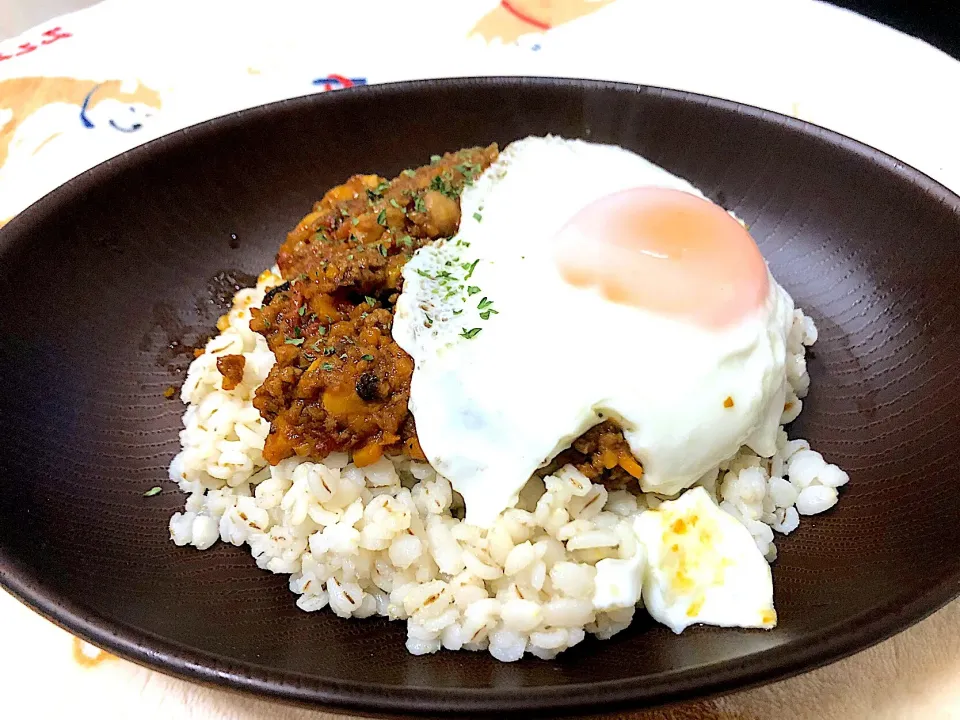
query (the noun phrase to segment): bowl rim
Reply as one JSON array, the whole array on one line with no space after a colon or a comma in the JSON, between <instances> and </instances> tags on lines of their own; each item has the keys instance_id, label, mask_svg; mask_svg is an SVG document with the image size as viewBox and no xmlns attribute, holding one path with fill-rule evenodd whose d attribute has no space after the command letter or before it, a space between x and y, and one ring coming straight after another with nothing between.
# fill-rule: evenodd
<instances>
[{"instance_id":1,"label":"bowl rim","mask_svg":"<svg viewBox=\"0 0 960 720\"><path fill-rule=\"evenodd\" d=\"M251 662L235 662L102 616L49 587L0 546L0 585L31 609L80 638L132 662L186 680L304 705L370 713L438 714L516 713L547 710L583 713L661 704L743 689L810 670L863 650L913 625L960 595L960 562L946 578L869 609L840 624L824 627L815 635L736 659L640 677L556 686L472 689L458 688L399 687L356 680L321 680L311 675L276 670ZM0 228L0 251L29 233L35 222L114 175L150 162L154 156L185 147L203 138L278 112L296 112L316 105L334 107L347 98L387 99L413 91L444 89L466 91L476 86L509 88L519 93L526 88L608 90L653 95L746 116L781 128L784 132L799 133L858 156L907 181L944 205L946 211L960 217L960 197L922 172L870 146L814 124L765 109L697 93L654 86L591 79L518 76L485 76L406 81L360 86L329 93L314 93L249 108L184 127L138 146L98 164L56 188Z\"/></svg>"}]
</instances>

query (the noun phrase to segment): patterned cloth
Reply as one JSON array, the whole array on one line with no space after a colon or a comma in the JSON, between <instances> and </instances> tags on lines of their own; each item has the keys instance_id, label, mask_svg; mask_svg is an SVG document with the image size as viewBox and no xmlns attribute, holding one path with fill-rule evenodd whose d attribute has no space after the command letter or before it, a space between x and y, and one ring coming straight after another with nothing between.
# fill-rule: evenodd
<instances>
[{"instance_id":1,"label":"patterned cloth","mask_svg":"<svg viewBox=\"0 0 960 720\"><path fill-rule=\"evenodd\" d=\"M960 144L953 136L960 124L960 63L919 41L836 8L807 0L362 0L335 3L316 0L164 0L108 0L89 9L59 18L0 44L0 224L73 175L142 142L216 116L274 100L358 85L418 78L475 75L535 75L589 77L674 87L732 99L805 119L880 148L960 192ZM824 669L768 687L636 717L741 718L960 717L960 602L955 602L920 625L868 651ZM74 640L0 592L0 631L7 641L0 665L8 707L42 706L41 717L63 717L96 706L98 718L316 718L321 716L191 685L118 660ZM428 40L429 52L415 51L418 39Z\"/></svg>"}]
</instances>

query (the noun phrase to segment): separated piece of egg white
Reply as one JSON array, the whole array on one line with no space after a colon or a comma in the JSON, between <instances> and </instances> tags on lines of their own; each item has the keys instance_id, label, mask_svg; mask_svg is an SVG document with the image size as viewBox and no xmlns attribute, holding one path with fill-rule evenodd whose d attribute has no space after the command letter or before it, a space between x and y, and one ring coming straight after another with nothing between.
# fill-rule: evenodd
<instances>
[{"instance_id":1,"label":"separated piece of egg white","mask_svg":"<svg viewBox=\"0 0 960 720\"><path fill-rule=\"evenodd\" d=\"M704 489L697 487L684 492L677 500L664 502L657 509L643 512L634 520L634 530L646 553L647 562L643 571L642 594L645 607L652 617L678 633L692 624L701 623L725 627L770 628L776 626L771 569L746 527L717 506Z\"/></svg>"},{"instance_id":2,"label":"separated piece of egg white","mask_svg":"<svg viewBox=\"0 0 960 720\"><path fill-rule=\"evenodd\" d=\"M693 624L700 623L724 627L771 628L776 625L771 570L749 532L742 524L718 507L702 487L685 491L677 500L663 502L656 510L647 510L635 519L634 528L639 543L634 556L622 559L603 559L597 563L593 604L597 610L606 611L635 606L642 599L647 612L656 620L678 633Z\"/></svg>"}]
</instances>

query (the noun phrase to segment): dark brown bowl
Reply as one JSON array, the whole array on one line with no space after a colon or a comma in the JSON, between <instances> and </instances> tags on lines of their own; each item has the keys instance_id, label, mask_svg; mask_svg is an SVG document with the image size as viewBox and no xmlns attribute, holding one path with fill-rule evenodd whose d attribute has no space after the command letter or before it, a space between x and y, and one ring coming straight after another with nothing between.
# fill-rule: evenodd
<instances>
[{"instance_id":1,"label":"dark brown bowl","mask_svg":"<svg viewBox=\"0 0 960 720\"><path fill-rule=\"evenodd\" d=\"M0 231L0 577L4 586L33 608L82 637L124 657L175 675L288 700L373 712L585 711L668 701L760 683L835 660L897 632L944 604L960 590L960 491L957 475L960 428L960 344L952 333L960 313L960 199L914 169L845 137L770 112L676 91L584 81L489 79L413 83L336 92L253 109L172 134L95 168L44 198ZM775 274L821 329L802 426L793 428L852 476L836 509L804 521L797 533L781 539L774 571L779 625L773 632L692 628L680 636L643 620L608 642L588 641L551 662L528 659L507 666L475 652L408 656L402 626L381 620L350 621L298 611L282 577L259 571L246 551L221 544L206 552L176 547L168 540L167 520L185 499L166 479L166 467L177 450L182 404L162 394L181 379L193 345L207 336L233 289L269 265L284 235L327 187L358 171L393 174L440 151L547 132L620 144L687 178L748 222ZM159 497L142 497L155 484L165 488Z\"/></svg>"}]
</instances>

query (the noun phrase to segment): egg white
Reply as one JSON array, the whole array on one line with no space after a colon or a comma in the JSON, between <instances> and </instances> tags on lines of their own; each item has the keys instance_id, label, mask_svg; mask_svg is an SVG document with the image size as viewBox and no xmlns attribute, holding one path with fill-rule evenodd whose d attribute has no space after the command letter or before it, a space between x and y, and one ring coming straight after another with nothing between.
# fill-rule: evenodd
<instances>
[{"instance_id":1,"label":"egg white","mask_svg":"<svg viewBox=\"0 0 960 720\"><path fill-rule=\"evenodd\" d=\"M684 492L677 500L662 503L658 509L644 511L634 520L634 531L645 549L647 558L642 587L644 605L651 616L678 633L695 622L725 627L769 628L776 625L771 570L750 533L744 525L718 507L703 488L697 487Z\"/></svg>"},{"instance_id":2,"label":"egg white","mask_svg":"<svg viewBox=\"0 0 960 720\"><path fill-rule=\"evenodd\" d=\"M642 490L672 494L688 486L746 444L763 456L772 455L785 392L786 338L793 310L792 299L771 279L767 303L752 316L723 331L710 331L676 319L609 302L593 289L573 288L560 277L552 257L551 237L581 208L607 194L640 186L658 186L703 195L686 181L621 148L548 137L513 142L461 198L462 220L457 236L420 249L404 269L404 287L396 308L393 337L415 360L410 402L420 443L429 461L464 498L468 522L486 527L515 500L530 475L593 425L611 417L620 424L631 450L644 467Z\"/></svg>"}]
</instances>

